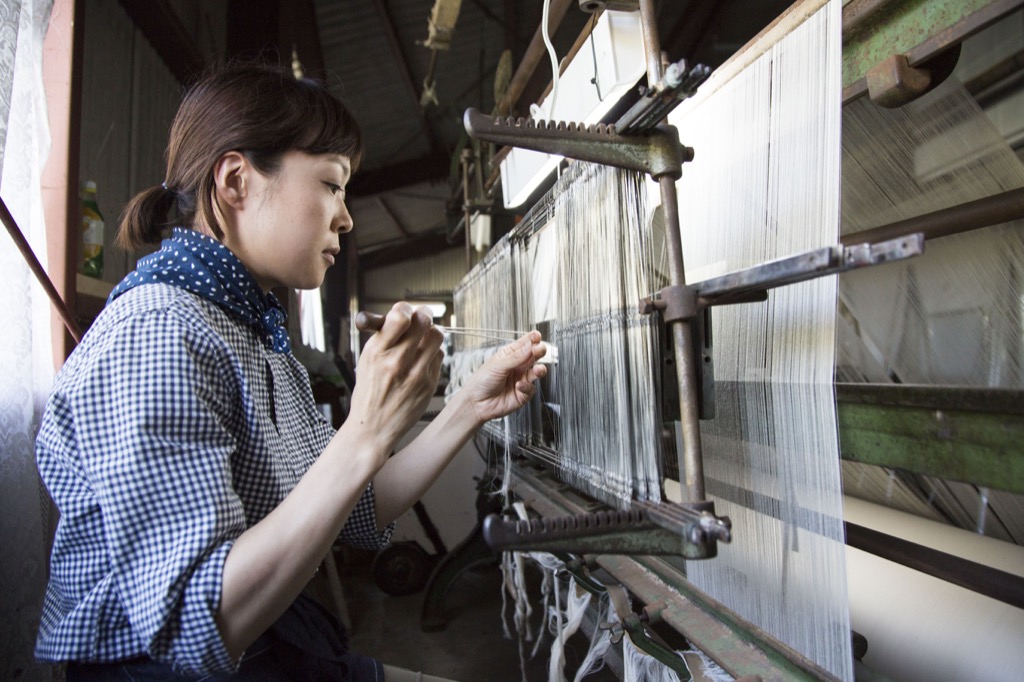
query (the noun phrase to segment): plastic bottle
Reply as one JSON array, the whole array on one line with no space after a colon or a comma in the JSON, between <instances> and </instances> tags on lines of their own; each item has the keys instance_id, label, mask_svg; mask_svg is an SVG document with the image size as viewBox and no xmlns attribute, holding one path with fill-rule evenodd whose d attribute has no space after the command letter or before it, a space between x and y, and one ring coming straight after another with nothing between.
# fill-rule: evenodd
<instances>
[{"instance_id":1,"label":"plastic bottle","mask_svg":"<svg viewBox=\"0 0 1024 682\"><path fill-rule=\"evenodd\" d=\"M87 180L80 195L81 201L83 248L82 273L88 276L98 278L102 277L104 262L103 252L104 230L104 219L98 207L96 196L96 182Z\"/></svg>"}]
</instances>

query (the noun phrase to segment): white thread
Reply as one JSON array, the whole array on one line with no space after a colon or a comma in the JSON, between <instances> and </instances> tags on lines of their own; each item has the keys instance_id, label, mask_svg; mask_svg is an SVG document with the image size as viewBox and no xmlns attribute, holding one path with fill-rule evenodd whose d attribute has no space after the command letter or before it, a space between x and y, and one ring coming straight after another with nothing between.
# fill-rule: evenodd
<instances>
[{"instance_id":1,"label":"white thread","mask_svg":"<svg viewBox=\"0 0 1024 682\"><path fill-rule=\"evenodd\" d=\"M591 602L592 595L578 586L574 578L570 578L566 594L566 602L565 613L561 611L557 598L553 615L556 619L549 663L549 682L565 682L564 666L565 662L565 642L578 631L587 609Z\"/></svg>"},{"instance_id":2,"label":"white thread","mask_svg":"<svg viewBox=\"0 0 1024 682\"><path fill-rule=\"evenodd\" d=\"M835 343L836 279L823 278L770 290L766 303L713 308L716 419L700 422L707 495L715 501L717 514L732 517L734 539L712 562L687 561L687 576L696 586L843 680L853 678L843 536L841 487L833 382ZM681 105L669 118L683 139L694 140L696 158L678 184L681 232L688 271L725 261L729 272L838 242L839 228L841 81L841 3L831 0L709 97Z\"/></svg>"},{"instance_id":3,"label":"white thread","mask_svg":"<svg viewBox=\"0 0 1024 682\"><path fill-rule=\"evenodd\" d=\"M678 674L666 665L649 655L639 650L628 636L624 636L622 640L623 660L623 682L680 682Z\"/></svg>"},{"instance_id":4,"label":"white thread","mask_svg":"<svg viewBox=\"0 0 1024 682\"><path fill-rule=\"evenodd\" d=\"M587 653L581 662L574 678L574 682L581 682L583 678L602 669L605 664L605 658L612 647L612 632L607 628L600 627L602 624L611 620L609 612L614 616L614 612L609 606L607 594L597 601L595 612L595 626Z\"/></svg>"}]
</instances>

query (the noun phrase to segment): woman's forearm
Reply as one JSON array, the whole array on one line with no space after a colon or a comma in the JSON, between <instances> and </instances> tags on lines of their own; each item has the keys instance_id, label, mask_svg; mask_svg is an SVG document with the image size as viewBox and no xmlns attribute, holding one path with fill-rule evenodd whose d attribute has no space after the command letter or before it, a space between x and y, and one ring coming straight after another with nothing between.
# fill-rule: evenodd
<instances>
[{"instance_id":1,"label":"woman's forearm","mask_svg":"<svg viewBox=\"0 0 1024 682\"><path fill-rule=\"evenodd\" d=\"M413 441L389 458L374 479L376 513L378 522L383 525L395 520L411 507L433 484L444 469L481 426L474 410L457 394Z\"/></svg>"},{"instance_id":2,"label":"woman's forearm","mask_svg":"<svg viewBox=\"0 0 1024 682\"><path fill-rule=\"evenodd\" d=\"M368 438L347 440L340 431L321 456L277 508L238 537L227 556L224 567L221 598L216 618L219 630L228 651L234 660L288 608L315 572L386 456L387 447Z\"/></svg>"}]
</instances>

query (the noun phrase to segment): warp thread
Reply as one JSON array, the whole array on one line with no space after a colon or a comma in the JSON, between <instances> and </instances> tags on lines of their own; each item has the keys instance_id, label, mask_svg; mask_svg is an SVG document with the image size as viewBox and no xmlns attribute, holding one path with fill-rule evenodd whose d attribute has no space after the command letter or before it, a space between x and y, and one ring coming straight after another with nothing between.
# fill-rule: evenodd
<instances>
[{"instance_id":1,"label":"warp thread","mask_svg":"<svg viewBox=\"0 0 1024 682\"><path fill-rule=\"evenodd\" d=\"M522 409L502 423L488 423L483 432L511 448L521 444L539 445L563 481L616 508L627 508L633 499L660 501L662 461L660 403L657 397L657 332L652 318L639 312L637 303L662 285L655 263L653 231L647 220L646 189L639 174L599 165L577 163L561 176L544 200L532 209L516 229L500 240L454 291L455 315L466 328L527 329L544 326L547 339L557 350L557 360L536 399L538 409ZM497 348L488 338L454 338L449 396L459 389L467 376Z\"/></svg>"}]
</instances>

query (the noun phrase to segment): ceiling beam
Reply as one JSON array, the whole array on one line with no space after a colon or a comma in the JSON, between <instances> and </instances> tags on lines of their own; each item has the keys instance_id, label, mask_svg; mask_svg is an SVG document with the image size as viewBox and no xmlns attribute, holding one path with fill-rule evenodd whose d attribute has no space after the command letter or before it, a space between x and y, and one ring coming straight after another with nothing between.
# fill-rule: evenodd
<instances>
[{"instance_id":1,"label":"ceiling beam","mask_svg":"<svg viewBox=\"0 0 1024 682\"><path fill-rule=\"evenodd\" d=\"M374 5L378 14L391 50L403 76L405 90L409 97L413 110L418 111L418 120L423 136L428 142L431 153L437 153L438 145L420 105L420 96L413 79L409 65L404 55L393 23L383 0L374 0Z\"/></svg>"},{"instance_id":2,"label":"ceiling beam","mask_svg":"<svg viewBox=\"0 0 1024 682\"><path fill-rule=\"evenodd\" d=\"M441 231L425 234L421 234L393 246L378 249L369 253L359 255L359 267L362 272L373 269L401 263L407 261L411 258L425 258L456 249L461 251L464 247L461 241L454 245L448 242L446 229L442 227Z\"/></svg>"},{"instance_id":3,"label":"ceiling beam","mask_svg":"<svg viewBox=\"0 0 1024 682\"><path fill-rule=\"evenodd\" d=\"M367 196L427 181L447 180L450 174L451 158L445 153L435 153L421 158L371 170L360 169L353 177L346 189L346 194L352 197Z\"/></svg>"},{"instance_id":4,"label":"ceiling beam","mask_svg":"<svg viewBox=\"0 0 1024 682\"><path fill-rule=\"evenodd\" d=\"M527 86L534 77L543 58L548 57L544 43L544 34L545 28L541 20L513 76L504 99L496 105L498 113L502 115L515 112L520 108L519 101ZM548 14L549 35L554 35L574 0L552 0ZM522 108L528 109L532 101L527 101ZM540 73L545 73L541 68Z\"/></svg>"},{"instance_id":5,"label":"ceiling beam","mask_svg":"<svg viewBox=\"0 0 1024 682\"><path fill-rule=\"evenodd\" d=\"M132 21L178 81L185 86L191 84L205 69L206 61L168 0L119 0Z\"/></svg>"},{"instance_id":6,"label":"ceiling beam","mask_svg":"<svg viewBox=\"0 0 1024 682\"><path fill-rule=\"evenodd\" d=\"M394 227L407 239L410 237L410 233L405 227L402 222L387 203L382 195L378 194L376 200L378 204L391 221Z\"/></svg>"},{"instance_id":7,"label":"ceiling beam","mask_svg":"<svg viewBox=\"0 0 1024 682\"><path fill-rule=\"evenodd\" d=\"M323 54L312 0L229 0L227 14L227 53L232 57L273 60L290 68L292 64L292 52L295 51L302 65L304 76L322 77L324 70Z\"/></svg>"}]
</instances>

